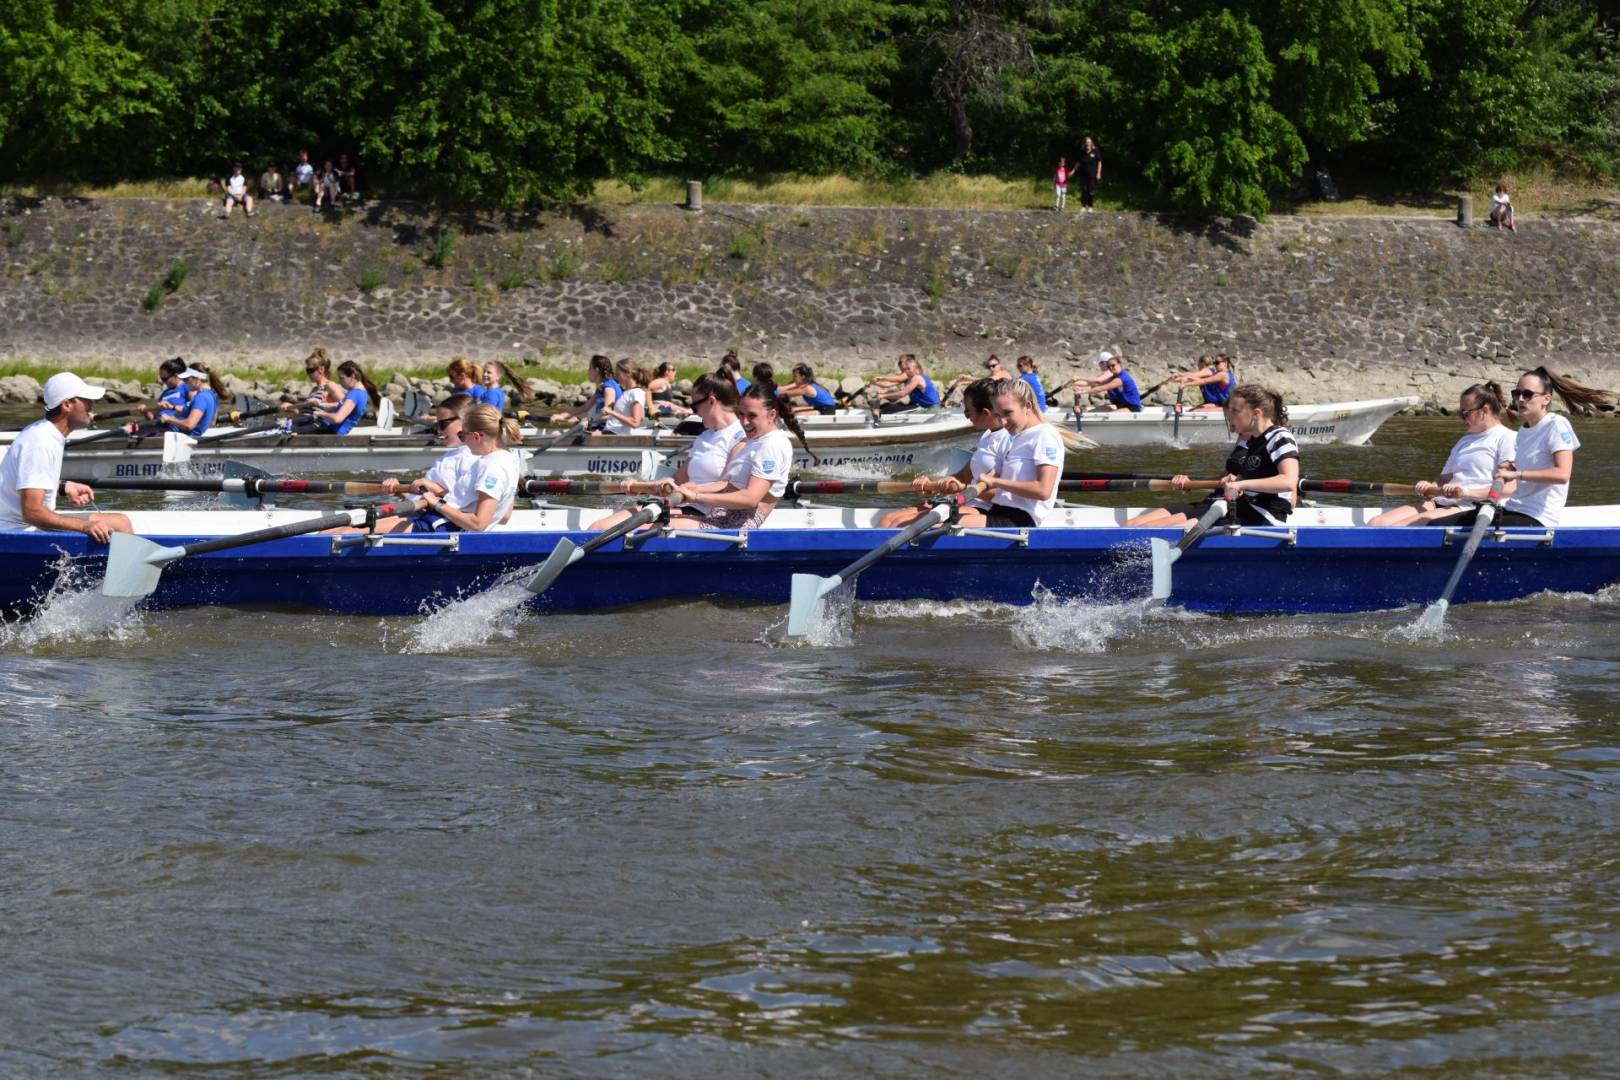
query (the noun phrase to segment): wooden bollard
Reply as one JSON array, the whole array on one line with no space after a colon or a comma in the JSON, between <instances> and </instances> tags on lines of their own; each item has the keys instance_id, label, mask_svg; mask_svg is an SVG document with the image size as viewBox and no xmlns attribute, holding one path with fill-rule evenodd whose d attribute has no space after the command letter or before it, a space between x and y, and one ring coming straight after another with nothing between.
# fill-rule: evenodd
<instances>
[{"instance_id":1,"label":"wooden bollard","mask_svg":"<svg viewBox=\"0 0 1620 1080\"><path fill-rule=\"evenodd\" d=\"M1456 224L1460 227L1467 228L1473 226L1472 199L1471 195L1459 195L1458 199Z\"/></svg>"},{"instance_id":2,"label":"wooden bollard","mask_svg":"<svg viewBox=\"0 0 1620 1080\"><path fill-rule=\"evenodd\" d=\"M694 212L702 212L702 181L688 181L685 209Z\"/></svg>"}]
</instances>

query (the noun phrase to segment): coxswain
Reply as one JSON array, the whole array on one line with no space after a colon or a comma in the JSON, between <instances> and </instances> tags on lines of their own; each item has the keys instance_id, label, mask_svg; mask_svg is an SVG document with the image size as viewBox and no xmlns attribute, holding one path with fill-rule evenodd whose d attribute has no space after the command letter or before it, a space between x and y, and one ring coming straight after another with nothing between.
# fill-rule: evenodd
<instances>
[{"instance_id":1,"label":"coxswain","mask_svg":"<svg viewBox=\"0 0 1620 1080\"><path fill-rule=\"evenodd\" d=\"M133 532L129 518L120 513L94 512L82 517L62 515L55 511L59 488L76 508L91 504L95 494L91 486L71 481L62 483L61 474L68 434L90 425L93 402L105 396L105 388L91 386L74 373L63 372L49 377L43 388L45 416L24 428L0 458L0 531L59 531L84 533L97 543L105 544L112 532Z\"/></svg>"}]
</instances>

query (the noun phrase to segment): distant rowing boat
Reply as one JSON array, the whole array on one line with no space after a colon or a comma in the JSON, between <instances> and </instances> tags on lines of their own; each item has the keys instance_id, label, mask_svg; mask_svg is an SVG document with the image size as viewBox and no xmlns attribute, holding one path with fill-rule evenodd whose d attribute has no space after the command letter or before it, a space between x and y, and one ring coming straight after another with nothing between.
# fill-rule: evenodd
<instances>
[{"instance_id":1,"label":"distant rowing boat","mask_svg":"<svg viewBox=\"0 0 1620 1080\"><path fill-rule=\"evenodd\" d=\"M509 526L486 533L383 537L310 535L182 559L167 569L150 602L158 606L291 604L348 613L413 613L492 587L503 575L540 564L564 536L580 543L591 537L580 528L604 511L574 507L518 511ZM1281 529L1216 529L1187 551L1176 567L1171 604L1209 612L1323 612L1383 609L1430 602L1439 594L1453 568L1465 529L1375 528L1360 524L1377 510L1308 506ZM1122 528L1125 509L1059 507L1040 528L942 531L892 554L856 579L861 599L955 599L1026 604L1040 591L1061 598L1117 602L1148 595L1148 540L1179 538L1179 530ZM558 609L601 608L674 598L720 597L785 604L793 573L830 574L895 532L874 528L877 509L782 507L762 527L740 533L660 534L626 547L616 540L563 575L535 603ZM1461 582L1453 603L1514 600L1542 592L1590 593L1620 580L1620 505L1568 508L1567 522L1554 529L1501 528L1490 533ZM0 532L0 610L28 612L52 591L65 571L93 584L105 566L105 547L92 552L81 534ZM139 533L175 545L311 518L309 511L132 511Z\"/></svg>"},{"instance_id":2,"label":"distant rowing boat","mask_svg":"<svg viewBox=\"0 0 1620 1080\"><path fill-rule=\"evenodd\" d=\"M1085 412L1077 419L1072 407L1049 407L1044 419L1056 425L1079 431L1105 448L1159 445L1182 447L1226 444L1232 440L1222 411L1196 412L1185 409L1178 414L1173 406L1147 406L1140 412ZM1289 426L1301 443L1364 444L1384 422L1401 410L1421 403L1417 396L1288 406Z\"/></svg>"},{"instance_id":3,"label":"distant rowing boat","mask_svg":"<svg viewBox=\"0 0 1620 1080\"><path fill-rule=\"evenodd\" d=\"M423 472L443 453L443 446L426 433L408 433L397 428L359 427L344 436L219 427L188 447L184 437L102 438L81 447L74 445L103 432L77 432L69 439L65 475L90 479L158 475L166 462L188 460L191 475L223 474L226 461L237 461L271 472L291 474L401 472ZM836 476L886 476L898 473L953 471L971 450L976 435L961 414L936 412L873 424L838 423L807 426L806 434L818 462L795 443L794 469ZM559 434L527 429L521 453L525 469L570 476L628 476L646 478L673 473L683 461L692 440L656 426L630 435L590 434L535 454L534 449ZM0 453L9 446L17 431L0 432Z\"/></svg>"}]
</instances>

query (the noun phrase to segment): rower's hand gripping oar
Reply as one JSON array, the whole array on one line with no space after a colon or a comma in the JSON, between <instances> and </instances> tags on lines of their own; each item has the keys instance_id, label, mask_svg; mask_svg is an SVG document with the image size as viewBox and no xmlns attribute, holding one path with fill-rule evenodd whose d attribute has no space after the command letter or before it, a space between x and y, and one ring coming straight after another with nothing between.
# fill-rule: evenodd
<instances>
[{"instance_id":1,"label":"rower's hand gripping oar","mask_svg":"<svg viewBox=\"0 0 1620 1080\"><path fill-rule=\"evenodd\" d=\"M1156 600L1167 600L1172 594L1172 567L1184 552L1204 536L1226 513L1229 506L1225 498L1217 497L1202 517L1188 530L1174 547L1164 540L1155 538L1149 541L1152 554L1152 586L1151 597Z\"/></svg>"},{"instance_id":2,"label":"rower's hand gripping oar","mask_svg":"<svg viewBox=\"0 0 1620 1080\"><path fill-rule=\"evenodd\" d=\"M1503 494L1500 480L1494 482L1485 502L1481 504L1467 540L1449 579L1440 597L1426 607L1418 622L1418 629L1427 632L1438 631L1442 625L1451 600L1465 572L1496 516L1498 506Z\"/></svg>"},{"instance_id":3,"label":"rower's hand gripping oar","mask_svg":"<svg viewBox=\"0 0 1620 1080\"><path fill-rule=\"evenodd\" d=\"M917 537L931 528L954 519L963 505L977 497L979 490L978 486L970 486L958 494L937 500L932 507L909 525L831 577L806 574L793 574L791 581L790 607L786 632L788 637L803 637L810 633L823 617L826 596L888 555L910 543Z\"/></svg>"},{"instance_id":4,"label":"rower's hand gripping oar","mask_svg":"<svg viewBox=\"0 0 1620 1080\"><path fill-rule=\"evenodd\" d=\"M114 533L111 539L107 568L101 591L104 595L114 597L143 597L151 594L157 587L164 565L187 556L227 550L347 526L373 525L379 515L410 512L407 508L383 506L353 509L261 530L173 547L165 547L143 537L125 533Z\"/></svg>"},{"instance_id":5,"label":"rower's hand gripping oar","mask_svg":"<svg viewBox=\"0 0 1620 1080\"><path fill-rule=\"evenodd\" d=\"M545 561L523 584L529 593L538 594L544 591L571 565L592 552L628 534L643 525L668 518L670 502L660 499L646 502L626 520L579 545L565 537L561 538Z\"/></svg>"}]
</instances>

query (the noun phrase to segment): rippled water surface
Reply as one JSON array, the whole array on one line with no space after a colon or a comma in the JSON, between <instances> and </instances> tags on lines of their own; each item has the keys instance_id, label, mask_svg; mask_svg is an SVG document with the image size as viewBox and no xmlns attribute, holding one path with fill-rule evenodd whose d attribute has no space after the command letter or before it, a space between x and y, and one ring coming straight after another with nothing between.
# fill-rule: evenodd
<instances>
[{"instance_id":1,"label":"rippled water surface","mask_svg":"<svg viewBox=\"0 0 1620 1080\"><path fill-rule=\"evenodd\" d=\"M952 1074L1249 1075L1262 1072L1579 1076L1612 1073L1620 1008L1619 799L1620 591L1454 608L1441 636L1414 635L1415 611L1332 617L1227 619L1096 605L859 604L832 646L776 644L785 609L682 603L593 615L522 615L498 594L425 620L230 610L151 613L70 591L36 621L0 630L1 1071L9 1075L99 1070L287 1074L408 1069L545 1075ZM1387 427L1380 448L1315 450L1311 474L1406 481L1439 464L1455 423L1409 420ZM1612 467L1620 430L1584 425L1577 501L1620 498ZM1221 452L1098 455L1101 469L1179 469Z\"/></svg>"}]
</instances>

